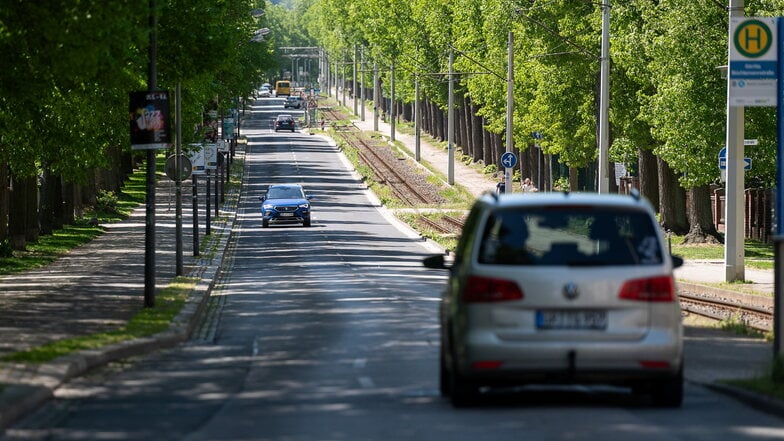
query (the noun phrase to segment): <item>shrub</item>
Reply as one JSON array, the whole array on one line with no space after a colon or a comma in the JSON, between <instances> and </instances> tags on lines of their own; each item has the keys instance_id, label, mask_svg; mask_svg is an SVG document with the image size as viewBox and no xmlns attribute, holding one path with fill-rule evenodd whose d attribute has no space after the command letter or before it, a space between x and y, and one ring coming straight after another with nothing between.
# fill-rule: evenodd
<instances>
[{"instance_id":1,"label":"shrub","mask_svg":"<svg viewBox=\"0 0 784 441\"><path fill-rule=\"evenodd\" d=\"M98 194L96 198L96 211L108 213L117 213L117 208L118 198L115 192L103 190L99 190Z\"/></svg>"},{"instance_id":2,"label":"shrub","mask_svg":"<svg viewBox=\"0 0 784 441\"><path fill-rule=\"evenodd\" d=\"M12 248L8 239L7 239L0 241L0 258L8 258L13 257L13 252Z\"/></svg>"}]
</instances>

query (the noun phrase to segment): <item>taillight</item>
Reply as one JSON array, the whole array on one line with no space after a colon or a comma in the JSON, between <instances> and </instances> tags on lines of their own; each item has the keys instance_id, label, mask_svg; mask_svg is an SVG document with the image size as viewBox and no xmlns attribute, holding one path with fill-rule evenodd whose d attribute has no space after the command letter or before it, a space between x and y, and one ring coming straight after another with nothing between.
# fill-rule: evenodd
<instances>
[{"instance_id":1,"label":"taillight","mask_svg":"<svg viewBox=\"0 0 784 441\"><path fill-rule=\"evenodd\" d=\"M669 276L661 276L657 277L631 280L625 282L619 293L619 298L624 299L631 300L655 302L670 302L675 300L675 290L673 278Z\"/></svg>"},{"instance_id":2,"label":"taillight","mask_svg":"<svg viewBox=\"0 0 784 441\"><path fill-rule=\"evenodd\" d=\"M463 295L463 300L468 303L487 302L497 302L519 300L524 297L523 292L515 281L477 276L471 276L467 279Z\"/></svg>"}]
</instances>

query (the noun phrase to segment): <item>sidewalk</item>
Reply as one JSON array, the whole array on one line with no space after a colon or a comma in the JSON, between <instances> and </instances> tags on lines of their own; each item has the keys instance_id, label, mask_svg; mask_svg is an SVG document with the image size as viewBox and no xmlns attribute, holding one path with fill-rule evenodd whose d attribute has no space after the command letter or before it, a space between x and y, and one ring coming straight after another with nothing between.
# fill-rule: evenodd
<instances>
[{"instance_id":1,"label":"sidewalk","mask_svg":"<svg viewBox=\"0 0 784 441\"><path fill-rule=\"evenodd\" d=\"M118 223L104 224L105 233L46 266L19 274L0 276L0 356L65 339L107 331L121 326L144 307L145 239L146 209L143 205L136 209L128 219ZM214 186L212 202L211 240L219 240L218 251L214 255L193 257L192 196L191 181L183 182L183 264L186 277L201 277L185 306L168 331L148 338L125 342L94 350L79 352L41 365L0 362L0 430L51 398L54 390L60 385L92 368L116 360L176 345L188 339L222 261L224 249L230 235L236 212L237 195L227 194L218 219L214 217ZM175 276L175 209L172 197L174 185L167 177L161 177L156 185L155 240L156 290L164 289ZM199 192L199 243L205 242L205 180L201 178ZM244 155L243 146L238 146L236 158Z\"/></svg>"},{"instance_id":2,"label":"sidewalk","mask_svg":"<svg viewBox=\"0 0 784 441\"><path fill-rule=\"evenodd\" d=\"M86 335L122 325L143 306L144 242L145 219L144 207L140 207L132 217L121 223L107 225L107 233L46 267L17 275L0 277L0 355L78 335ZM194 325L198 320L203 300L207 298L220 266L236 214L231 195L226 195L227 204L221 207L223 222L212 222L213 236L220 242L212 259L194 259L192 255L190 192L183 191L183 238L186 272L202 277L185 307L169 331L151 337L78 353L41 365L0 363L0 431L51 398L57 387L95 367L120 359L179 344L188 339ZM687 335L687 339L706 349L696 353L687 364L687 379L709 385L720 379L748 376L770 361L770 346L738 337L729 342L718 340L720 348L708 350L707 340ZM161 178L156 195L156 285L165 287L174 275L174 208L170 210L168 193L172 184ZM495 181L458 161L454 164L455 181L477 195L495 188ZM679 276L689 280L705 277L714 280L723 273L723 267L710 262L690 262L680 270ZM446 152L422 139L421 157L446 176ZM372 112L366 112L367 121L354 121L363 130L373 131ZM397 132L396 137L413 151L414 137ZM712 358L718 352L728 356L718 365ZM772 284L772 271L769 284L764 274L759 274L759 285ZM390 126L379 121L381 133L389 134ZM199 218L203 228L204 204L200 204ZM747 279L758 277L755 271L747 270ZM240 147L237 154L245 154Z\"/></svg>"}]
</instances>

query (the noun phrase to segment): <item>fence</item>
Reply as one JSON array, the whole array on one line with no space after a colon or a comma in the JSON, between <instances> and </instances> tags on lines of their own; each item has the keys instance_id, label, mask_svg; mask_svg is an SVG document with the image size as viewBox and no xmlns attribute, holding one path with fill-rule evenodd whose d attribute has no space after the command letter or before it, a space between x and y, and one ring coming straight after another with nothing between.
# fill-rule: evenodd
<instances>
[{"instance_id":1,"label":"fence","mask_svg":"<svg viewBox=\"0 0 784 441\"><path fill-rule=\"evenodd\" d=\"M771 233L773 217L773 195L771 190L761 189L746 189L744 193L744 226L745 238L759 240L768 244L771 240ZM714 189L711 196L711 200L714 225L718 231L724 231L724 216L726 207L725 194L725 189L720 187Z\"/></svg>"}]
</instances>

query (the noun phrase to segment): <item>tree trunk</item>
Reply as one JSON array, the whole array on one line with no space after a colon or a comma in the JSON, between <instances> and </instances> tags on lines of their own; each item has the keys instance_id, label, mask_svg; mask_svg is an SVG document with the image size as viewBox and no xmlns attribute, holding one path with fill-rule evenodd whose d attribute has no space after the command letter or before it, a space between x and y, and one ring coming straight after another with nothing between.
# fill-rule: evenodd
<instances>
[{"instance_id":1,"label":"tree trunk","mask_svg":"<svg viewBox=\"0 0 784 441\"><path fill-rule=\"evenodd\" d=\"M68 182L62 182L63 206L62 220L63 224L70 225L74 223L75 203L75 184Z\"/></svg>"},{"instance_id":2,"label":"tree trunk","mask_svg":"<svg viewBox=\"0 0 784 441\"><path fill-rule=\"evenodd\" d=\"M482 162L486 164L484 157L485 156L482 131L483 131L482 122L481 118L476 115L476 108L472 103L471 107L472 131L472 141L474 152L474 157L478 160L482 160Z\"/></svg>"},{"instance_id":3,"label":"tree trunk","mask_svg":"<svg viewBox=\"0 0 784 441\"><path fill-rule=\"evenodd\" d=\"M40 233L44 235L51 235L55 228L55 207L60 201L60 195L57 194L57 186L53 185L55 180L59 181L59 177L54 176L49 167L44 166L43 171L40 193L39 217L40 229Z\"/></svg>"},{"instance_id":4,"label":"tree trunk","mask_svg":"<svg viewBox=\"0 0 784 441\"><path fill-rule=\"evenodd\" d=\"M6 241L9 237L8 225L9 207L9 173L7 164L3 163L0 163L0 242Z\"/></svg>"},{"instance_id":5,"label":"tree trunk","mask_svg":"<svg viewBox=\"0 0 784 441\"><path fill-rule=\"evenodd\" d=\"M491 134L488 130L484 129L485 123L484 117L482 119L482 146L483 151L482 158L485 164L485 166L493 164L492 155L492 139Z\"/></svg>"},{"instance_id":6,"label":"tree trunk","mask_svg":"<svg viewBox=\"0 0 784 441\"><path fill-rule=\"evenodd\" d=\"M689 190L689 200L687 206L687 211L690 228L684 239L684 244L699 244L708 243L713 244L722 243L721 237L715 229L712 218L710 195L710 189L708 185L703 185Z\"/></svg>"},{"instance_id":7,"label":"tree trunk","mask_svg":"<svg viewBox=\"0 0 784 441\"><path fill-rule=\"evenodd\" d=\"M640 191L641 195L647 199L652 205L657 214L660 210L659 197L659 184L658 171L656 157L651 150L639 148L638 155Z\"/></svg>"},{"instance_id":8,"label":"tree trunk","mask_svg":"<svg viewBox=\"0 0 784 441\"><path fill-rule=\"evenodd\" d=\"M24 179L25 191L25 208L26 212L25 217L25 238L27 242L33 243L37 242L40 234L39 212L38 208L39 190L36 176L32 176Z\"/></svg>"},{"instance_id":9,"label":"tree trunk","mask_svg":"<svg viewBox=\"0 0 784 441\"><path fill-rule=\"evenodd\" d=\"M11 181L11 186L9 202L9 238L12 249L21 251L26 249L26 235L25 218L27 211L25 206L26 202L26 188L24 184L24 180L15 176Z\"/></svg>"},{"instance_id":10,"label":"tree trunk","mask_svg":"<svg viewBox=\"0 0 784 441\"><path fill-rule=\"evenodd\" d=\"M574 192L578 191L578 187L579 181L578 183L579 170L575 167L569 167L569 184L570 192Z\"/></svg>"},{"instance_id":11,"label":"tree trunk","mask_svg":"<svg viewBox=\"0 0 784 441\"><path fill-rule=\"evenodd\" d=\"M660 216L661 226L666 230L670 230L677 235L682 235L688 232L688 224L686 216L685 201L685 193L678 183L677 178L664 160L657 158L657 162L659 173Z\"/></svg>"}]
</instances>

